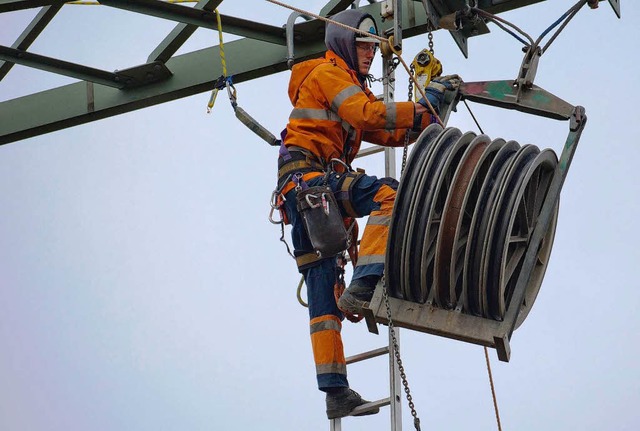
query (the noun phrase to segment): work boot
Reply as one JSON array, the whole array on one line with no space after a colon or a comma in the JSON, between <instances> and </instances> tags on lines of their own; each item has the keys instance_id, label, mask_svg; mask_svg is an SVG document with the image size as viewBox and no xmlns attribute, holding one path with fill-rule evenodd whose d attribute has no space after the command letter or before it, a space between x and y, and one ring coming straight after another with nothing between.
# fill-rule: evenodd
<instances>
[{"instance_id":1,"label":"work boot","mask_svg":"<svg viewBox=\"0 0 640 431\"><path fill-rule=\"evenodd\" d=\"M366 276L352 281L347 289L343 293L338 302L338 308L344 311L354 314L360 314L363 308L367 308L375 290L376 285L380 278L379 276Z\"/></svg>"},{"instance_id":2,"label":"work boot","mask_svg":"<svg viewBox=\"0 0 640 431\"><path fill-rule=\"evenodd\" d=\"M328 419L333 419L347 416L354 409L359 406L371 402L366 400L365 400L355 391L349 388L337 388L337 389L327 393L326 398L327 413ZM355 416L361 416L375 414L379 412L379 407L375 408L359 414Z\"/></svg>"}]
</instances>

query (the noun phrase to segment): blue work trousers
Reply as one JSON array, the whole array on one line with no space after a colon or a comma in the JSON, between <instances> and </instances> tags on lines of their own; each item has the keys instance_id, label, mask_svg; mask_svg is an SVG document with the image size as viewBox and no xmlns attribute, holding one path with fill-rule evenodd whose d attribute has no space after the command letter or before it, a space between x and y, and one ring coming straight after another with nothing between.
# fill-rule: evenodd
<instances>
[{"instance_id":1,"label":"blue work trousers","mask_svg":"<svg viewBox=\"0 0 640 431\"><path fill-rule=\"evenodd\" d=\"M334 287L338 274L336 258L330 257L299 267L307 286L312 347L316 366L318 388L325 391L332 388L349 386L347 378L346 366L340 333L343 316L337 306L334 294ZM382 205L387 208L383 216L371 216L361 243L361 249L365 247L364 240L368 229L374 230L380 226L370 226L370 224L386 224L383 229L387 229L398 181L388 178L379 179L374 176L360 175L349 190L349 202L359 218L380 210ZM296 189L286 193L284 206L288 220L292 227L292 239L295 255L300 256L314 252L301 217L296 207ZM383 276L384 261L379 256L355 267L352 280L371 275ZM340 185L340 174L332 173L326 182L335 193ZM309 187L323 185L324 175L307 181ZM385 233L382 244L376 244L377 248L383 248L386 241ZM347 216L343 207L339 204L343 216ZM380 219L377 223L374 218Z\"/></svg>"}]
</instances>

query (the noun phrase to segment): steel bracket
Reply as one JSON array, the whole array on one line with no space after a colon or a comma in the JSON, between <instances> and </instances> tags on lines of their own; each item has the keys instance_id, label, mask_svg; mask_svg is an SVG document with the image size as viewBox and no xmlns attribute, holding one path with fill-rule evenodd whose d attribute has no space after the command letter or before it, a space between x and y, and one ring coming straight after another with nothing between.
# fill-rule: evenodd
<instances>
[{"instance_id":1,"label":"steel bracket","mask_svg":"<svg viewBox=\"0 0 640 431\"><path fill-rule=\"evenodd\" d=\"M155 61L153 62L130 68L122 70L117 70L114 72L116 76L115 80L124 84L124 89L128 89L151 84L169 79L172 75L171 71L166 66L162 61Z\"/></svg>"},{"instance_id":2,"label":"steel bracket","mask_svg":"<svg viewBox=\"0 0 640 431\"><path fill-rule=\"evenodd\" d=\"M443 18L455 15L457 10L464 10L469 8L469 1L459 1L454 4L454 9L448 8L443 0L421 0L425 10L428 19L433 29L444 28L448 30L466 59L468 56L468 45L467 41L468 37L488 33L489 30L485 23L481 20L466 16L461 18L461 25L455 29L444 27Z\"/></svg>"},{"instance_id":3,"label":"steel bracket","mask_svg":"<svg viewBox=\"0 0 640 431\"><path fill-rule=\"evenodd\" d=\"M568 120L573 112L574 106L541 88L533 85L529 88L517 85L516 81L508 80L500 81L485 81L462 83L460 87L460 95L462 99L467 99L475 102L507 109L511 109L539 116L560 120Z\"/></svg>"}]
</instances>

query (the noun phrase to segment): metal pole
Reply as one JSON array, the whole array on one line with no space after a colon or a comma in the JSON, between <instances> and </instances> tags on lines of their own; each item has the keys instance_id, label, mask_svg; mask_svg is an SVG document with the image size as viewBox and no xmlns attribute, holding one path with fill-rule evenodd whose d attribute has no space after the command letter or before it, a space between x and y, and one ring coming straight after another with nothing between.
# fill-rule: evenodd
<instances>
[{"instance_id":1,"label":"metal pole","mask_svg":"<svg viewBox=\"0 0 640 431\"><path fill-rule=\"evenodd\" d=\"M401 399L401 377L395 357L391 332L388 332L389 344L389 357L390 411L391 431L402 431ZM383 81L384 88L383 99L385 103L393 102L395 89L395 75L391 68L392 62L392 56L388 56L383 59L383 76L385 77ZM385 148L385 176L389 177L396 178L396 155L395 148ZM399 346L399 329L396 327L395 332L397 342Z\"/></svg>"}]
</instances>

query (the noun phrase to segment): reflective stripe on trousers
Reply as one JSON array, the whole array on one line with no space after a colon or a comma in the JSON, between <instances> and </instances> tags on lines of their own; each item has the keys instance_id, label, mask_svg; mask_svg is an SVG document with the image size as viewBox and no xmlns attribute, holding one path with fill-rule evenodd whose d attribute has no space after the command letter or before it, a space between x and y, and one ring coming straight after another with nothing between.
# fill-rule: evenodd
<instances>
[{"instance_id":1,"label":"reflective stripe on trousers","mask_svg":"<svg viewBox=\"0 0 640 431\"><path fill-rule=\"evenodd\" d=\"M346 365L340 332L343 315L337 307L333 291L337 271L336 258L332 257L310 263L299 268L305 279L307 290L309 309L311 338L319 389L324 390L335 387L348 387ZM361 175L351 188L349 195L349 203L359 217L370 215L361 241L359 260L352 279L356 279L369 275L382 275L383 271L388 229L397 187L397 181L387 178L379 179L374 176ZM296 208L295 189L286 194L285 210L292 227L291 233L295 256L300 256L314 252L305 230L301 217ZM334 192L339 189L341 175L331 174L328 183ZM324 178L318 177L307 182L310 187L322 184ZM343 206L340 211L345 214Z\"/></svg>"}]
</instances>

